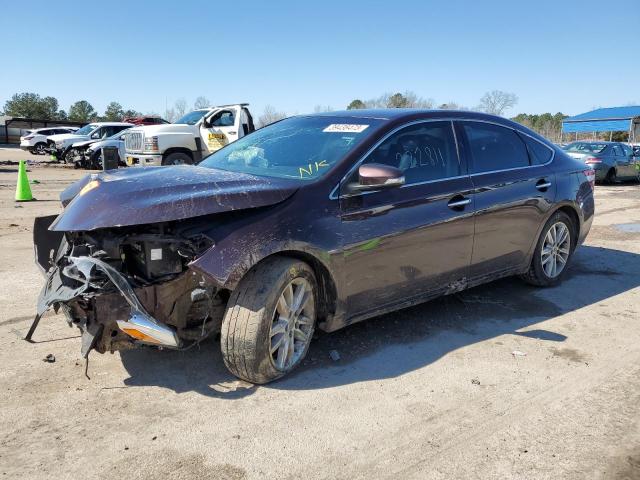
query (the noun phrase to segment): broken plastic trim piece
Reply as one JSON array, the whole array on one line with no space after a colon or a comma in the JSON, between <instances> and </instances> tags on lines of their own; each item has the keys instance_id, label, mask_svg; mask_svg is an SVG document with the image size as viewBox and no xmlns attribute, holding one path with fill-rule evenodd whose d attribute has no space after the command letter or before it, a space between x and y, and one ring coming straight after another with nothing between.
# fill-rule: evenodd
<instances>
[{"instance_id":1,"label":"broken plastic trim piece","mask_svg":"<svg viewBox=\"0 0 640 480\"><path fill-rule=\"evenodd\" d=\"M136 295L132 287L123 275L104 261L91 257L75 257L69 256L67 258L84 278L84 282L80 287L73 289L63 285L59 268L52 269L39 298L37 314L32 326L25 340L30 341L34 331L42 315L55 303L67 302L81 295L91 286L91 274L94 267L104 272L112 283L131 307L131 318L127 321L118 321L118 326L123 325L132 332L123 331L134 338L149 343L163 345L176 348L181 346L181 342L174 330L158 321L148 314ZM138 332L145 336L149 339L137 337L133 332Z\"/></svg>"},{"instance_id":2,"label":"broken plastic trim piece","mask_svg":"<svg viewBox=\"0 0 640 480\"><path fill-rule=\"evenodd\" d=\"M136 339L142 342L157 345L162 345L176 348L179 347L179 341L174 331L168 327L155 322L153 318L142 312L132 310L132 314L128 321L118 320L117 322L118 326L123 332Z\"/></svg>"}]
</instances>

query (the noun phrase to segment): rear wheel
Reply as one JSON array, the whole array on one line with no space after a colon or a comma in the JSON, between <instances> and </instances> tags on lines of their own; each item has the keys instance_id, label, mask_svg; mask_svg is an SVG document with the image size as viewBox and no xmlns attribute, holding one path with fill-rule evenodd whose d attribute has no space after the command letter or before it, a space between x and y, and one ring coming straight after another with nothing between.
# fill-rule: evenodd
<instances>
[{"instance_id":1,"label":"rear wheel","mask_svg":"<svg viewBox=\"0 0 640 480\"><path fill-rule=\"evenodd\" d=\"M43 155L46 153L45 150L47 145L41 141L34 146L32 154L33 153L39 155Z\"/></svg>"},{"instance_id":2,"label":"rear wheel","mask_svg":"<svg viewBox=\"0 0 640 480\"><path fill-rule=\"evenodd\" d=\"M607 173L606 177L605 178L605 183L609 184L613 184L617 182L617 176L616 172L614 168L611 168Z\"/></svg>"},{"instance_id":3,"label":"rear wheel","mask_svg":"<svg viewBox=\"0 0 640 480\"><path fill-rule=\"evenodd\" d=\"M307 353L315 327L316 313L317 283L312 269L305 263L291 258L277 257L262 262L248 272L231 295L223 321L221 336L221 348L225 365L235 376L254 383L267 383L283 376L297 367Z\"/></svg>"},{"instance_id":4,"label":"rear wheel","mask_svg":"<svg viewBox=\"0 0 640 480\"><path fill-rule=\"evenodd\" d=\"M529 269L522 277L527 282L533 285L545 287L557 285L562 279L566 273L567 267L575 247L576 238L574 225L568 215L563 212L558 211L548 220L540 235Z\"/></svg>"},{"instance_id":5,"label":"rear wheel","mask_svg":"<svg viewBox=\"0 0 640 480\"><path fill-rule=\"evenodd\" d=\"M176 152L170 154L162 160L162 166L179 165L191 165L193 162L192 158L187 154L182 152Z\"/></svg>"}]
</instances>

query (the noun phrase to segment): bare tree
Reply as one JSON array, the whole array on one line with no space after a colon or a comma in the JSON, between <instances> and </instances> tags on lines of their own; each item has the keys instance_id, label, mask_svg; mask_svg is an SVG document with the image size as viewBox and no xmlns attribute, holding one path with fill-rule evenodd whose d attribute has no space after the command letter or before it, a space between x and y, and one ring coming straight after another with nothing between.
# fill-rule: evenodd
<instances>
[{"instance_id":1,"label":"bare tree","mask_svg":"<svg viewBox=\"0 0 640 480\"><path fill-rule=\"evenodd\" d=\"M438 106L438 109L449 110L467 110L467 108L453 101L449 101Z\"/></svg>"},{"instance_id":2,"label":"bare tree","mask_svg":"<svg viewBox=\"0 0 640 480\"><path fill-rule=\"evenodd\" d=\"M198 96L195 101L194 104L194 109L199 109L208 108L211 104L211 103L206 97L202 96Z\"/></svg>"},{"instance_id":3,"label":"bare tree","mask_svg":"<svg viewBox=\"0 0 640 480\"><path fill-rule=\"evenodd\" d=\"M278 112L272 105L267 105L264 109L263 114L258 118L257 123L257 128L261 128L282 119L287 117L286 113L282 112Z\"/></svg>"},{"instance_id":4,"label":"bare tree","mask_svg":"<svg viewBox=\"0 0 640 480\"><path fill-rule=\"evenodd\" d=\"M363 104L368 108L432 108L434 104L434 99L426 99L417 95L414 91L405 91L404 94L398 92L394 94L389 93L385 93L378 97L373 99L368 100Z\"/></svg>"},{"instance_id":5,"label":"bare tree","mask_svg":"<svg viewBox=\"0 0 640 480\"><path fill-rule=\"evenodd\" d=\"M518 98L515 94L498 90L494 90L484 94L480 101L479 110L488 113L496 115L502 115L507 110L515 106L518 102Z\"/></svg>"},{"instance_id":6,"label":"bare tree","mask_svg":"<svg viewBox=\"0 0 640 480\"><path fill-rule=\"evenodd\" d=\"M434 107L435 101L431 98L426 99L417 95L414 91L404 91L404 97L406 101L407 108L420 108L429 109Z\"/></svg>"},{"instance_id":7,"label":"bare tree","mask_svg":"<svg viewBox=\"0 0 640 480\"><path fill-rule=\"evenodd\" d=\"M174 105L175 113L178 118L183 117L186 112L187 107L187 103L185 99L184 98L180 98L175 101Z\"/></svg>"},{"instance_id":8,"label":"bare tree","mask_svg":"<svg viewBox=\"0 0 640 480\"><path fill-rule=\"evenodd\" d=\"M164 115L164 119L172 123L179 118L176 114L176 113L174 108L167 108L165 111Z\"/></svg>"},{"instance_id":9,"label":"bare tree","mask_svg":"<svg viewBox=\"0 0 640 480\"><path fill-rule=\"evenodd\" d=\"M314 108L314 113L317 113L330 112L334 111L333 107L329 106L316 105Z\"/></svg>"}]
</instances>

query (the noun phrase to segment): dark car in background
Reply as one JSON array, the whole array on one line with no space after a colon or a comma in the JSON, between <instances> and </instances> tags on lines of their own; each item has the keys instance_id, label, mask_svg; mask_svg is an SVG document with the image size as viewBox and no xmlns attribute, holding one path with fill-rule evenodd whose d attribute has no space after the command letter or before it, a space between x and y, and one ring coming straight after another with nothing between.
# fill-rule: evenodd
<instances>
[{"instance_id":1,"label":"dark car in background","mask_svg":"<svg viewBox=\"0 0 640 480\"><path fill-rule=\"evenodd\" d=\"M589 141L576 141L567 145L563 148L568 155L582 161L587 165L594 169L596 176L596 182L602 182L610 184L625 180L640 180L640 172L637 166L639 159L631 146L621 142Z\"/></svg>"},{"instance_id":2,"label":"dark car in background","mask_svg":"<svg viewBox=\"0 0 640 480\"><path fill-rule=\"evenodd\" d=\"M594 218L593 170L527 128L503 118L478 113L395 109L346 111L289 118L255 131L205 158L198 166L155 167L112 171L90 175L62 192L63 214L36 219L34 235L37 259L47 277L29 339L43 313L52 306L62 310L70 323L82 331L82 355L148 345L179 349L191 346L220 331L224 363L238 377L257 383L269 382L293 370L305 356L316 328L331 332L358 321L507 276L518 275L531 284L544 287L558 284L566 274L573 252L584 241Z\"/></svg>"}]
</instances>

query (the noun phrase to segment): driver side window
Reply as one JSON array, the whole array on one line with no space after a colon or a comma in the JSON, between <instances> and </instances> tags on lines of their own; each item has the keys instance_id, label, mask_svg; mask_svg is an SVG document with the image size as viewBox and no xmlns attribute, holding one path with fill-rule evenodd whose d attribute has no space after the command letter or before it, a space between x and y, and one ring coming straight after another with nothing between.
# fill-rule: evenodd
<instances>
[{"instance_id":1,"label":"driver side window","mask_svg":"<svg viewBox=\"0 0 640 480\"><path fill-rule=\"evenodd\" d=\"M234 112L230 111L222 111L212 117L209 124L213 127L229 127L234 126L235 121L235 117Z\"/></svg>"},{"instance_id":2,"label":"driver side window","mask_svg":"<svg viewBox=\"0 0 640 480\"><path fill-rule=\"evenodd\" d=\"M377 163L396 167L403 171L406 185L449 178L461 175L461 170L456 147L452 124L448 121L438 121L436 122L425 122L403 128L389 137L372 152L365 160L363 164Z\"/></svg>"}]
</instances>

